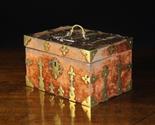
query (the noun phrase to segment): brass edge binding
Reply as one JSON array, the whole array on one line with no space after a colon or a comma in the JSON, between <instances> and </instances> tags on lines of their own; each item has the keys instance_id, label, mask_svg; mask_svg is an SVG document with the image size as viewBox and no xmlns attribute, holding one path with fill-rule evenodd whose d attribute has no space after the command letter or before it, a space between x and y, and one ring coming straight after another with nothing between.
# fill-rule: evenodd
<instances>
[{"instance_id":1,"label":"brass edge binding","mask_svg":"<svg viewBox=\"0 0 155 125\"><path fill-rule=\"evenodd\" d=\"M105 101L108 100L107 89L107 82L109 73L109 69L107 65L106 64L103 68L102 75L104 82L103 80L104 84L104 87L102 91L103 91L102 94L103 97Z\"/></svg>"},{"instance_id":2,"label":"brass edge binding","mask_svg":"<svg viewBox=\"0 0 155 125\"><path fill-rule=\"evenodd\" d=\"M96 53L97 53L97 49L91 50L90 51L88 50L81 49L81 52L83 56L84 56L86 61L89 63L91 63L92 62L94 58Z\"/></svg>"},{"instance_id":3,"label":"brass edge binding","mask_svg":"<svg viewBox=\"0 0 155 125\"><path fill-rule=\"evenodd\" d=\"M44 86L44 79L42 74L43 72L43 64L41 59L41 57L38 61L39 75L39 89L43 91L45 91Z\"/></svg>"},{"instance_id":4,"label":"brass edge binding","mask_svg":"<svg viewBox=\"0 0 155 125\"><path fill-rule=\"evenodd\" d=\"M45 41L43 44L44 49L45 51L49 51L50 47L50 46L49 42Z\"/></svg>"},{"instance_id":5,"label":"brass edge binding","mask_svg":"<svg viewBox=\"0 0 155 125\"><path fill-rule=\"evenodd\" d=\"M32 39L29 37L25 35L24 36L24 45L25 47L30 43Z\"/></svg>"},{"instance_id":6,"label":"brass edge binding","mask_svg":"<svg viewBox=\"0 0 155 125\"><path fill-rule=\"evenodd\" d=\"M118 78L117 82L118 90L118 94L119 96L122 92L122 81L121 77L122 71L122 64L120 62L117 66Z\"/></svg>"},{"instance_id":7,"label":"brass edge binding","mask_svg":"<svg viewBox=\"0 0 155 125\"><path fill-rule=\"evenodd\" d=\"M67 56L66 55L69 51L68 46L64 45L62 45L61 49L60 47L60 51L61 51L63 56Z\"/></svg>"}]
</instances>

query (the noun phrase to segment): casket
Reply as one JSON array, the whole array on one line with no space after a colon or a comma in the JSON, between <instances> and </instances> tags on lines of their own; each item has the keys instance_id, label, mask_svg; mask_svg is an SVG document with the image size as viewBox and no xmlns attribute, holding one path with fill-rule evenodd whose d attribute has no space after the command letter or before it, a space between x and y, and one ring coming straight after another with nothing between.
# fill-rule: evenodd
<instances>
[{"instance_id":1,"label":"casket","mask_svg":"<svg viewBox=\"0 0 155 125\"><path fill-rule=\"evenodd\" d=\"M72 26L64 26L28 35L24 35L24 43L26 51L26 85L30 87L34 87L47 92L55 95L60 96L74 102L78 102L85 106L92 107L100 102L106 101L110 98L121 94L131 90L132 86L132 38L116 34L102 32L100 31L85 29L79 25Z\"/></svg>"}]
</instances>

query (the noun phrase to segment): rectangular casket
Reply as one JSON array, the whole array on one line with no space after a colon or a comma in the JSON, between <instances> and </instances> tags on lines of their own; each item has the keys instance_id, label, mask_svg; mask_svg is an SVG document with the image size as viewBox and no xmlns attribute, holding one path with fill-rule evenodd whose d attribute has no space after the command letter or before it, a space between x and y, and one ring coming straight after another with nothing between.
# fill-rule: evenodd
<instances>
[{"instance_id":1,"label":"rectangular casket","mask_svg":"<svg viewBox=\"0 0 155 125\"><path fill-rule=\"evenodd\" d=\"M78 102L86 106L91 107L101 102L105 101L114 96L117 96L128 91L132 89L132 38L127 37L116 34L106 33L99 31L85 29L79 25L74 25L73 27L69 26L60 27L55 29L47 30L45 31L24 36L24 44L26 48L26 85L31 87L35 87L40 90L64 97L74 102Z\"/></svg>"}]
</instances>

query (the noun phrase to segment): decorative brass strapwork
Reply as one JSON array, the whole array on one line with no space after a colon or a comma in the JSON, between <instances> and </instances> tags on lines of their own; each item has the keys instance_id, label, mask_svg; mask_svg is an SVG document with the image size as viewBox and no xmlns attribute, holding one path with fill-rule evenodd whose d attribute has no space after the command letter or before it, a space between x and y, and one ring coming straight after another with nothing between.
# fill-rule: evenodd
<instances>
[{"instance_id":1,"label":"decorative brass strapwork","mask_svg":"<svg viewBox=\"0 0 155 125\"><path fill-rule=\"evenodd\" d=\"M78 27L81 29L81 32L84 39L88 39L86 37L86 33L83 27L77 24L73 26L70 31L69 34L66 35L72 36L73 33L75 28Z\"/></svg>"},{"instance_id":2,"label":"decorative brass strapwork","mask_svg":"<svg viewBox=\"0 0 155 125\"><path fill-rule=\"evenodd\" d=\"M74 84L74 80L75 74L74 70L72 66L70 66L70 69L68 73L70 78L70 87L69 98L71 101L75 101L75 93L74 90L75 92Z\"/></svg>"},{"instance_id":3,"label":"decorative brass strapwork","mask_svg":"<svg viewBox=\"0 0 155 125\"><path fill-rule=\"evenodd\" d=\"M118 94L121 94L122 92L122 81L121 77L122 71L122 64L120 62L117 66L118 78L117 82L118 90Z\"/></svg>"},{"instance_id":4,"label":"decorative brass strapwork","mask_svg":"<svg viewBox=\"0 0 155 125\"><path fill-rule=\"evenodd\" d=\"M39 74L39 89L43 91L45 91L44 86L44 80L42 72L43 74L43 64L41 59L40 58L38 62Z\"/></svg>"},{"instance_id":5,"label":"decorative brass strapwork","mask_svg":"<svg viewBox=\"0 0 155 125\"><path fill-rule=\"evenodd\" d=\"M106 65L103 67L102 76L104 80L104 84L102 92L103 91L102 93L104 94L102 94L105 101L106 100L108 99L107 90L107 81L109 73L109 69L107 65Z\"/></svg>"},{"instance_id":6,"label":"decorative brass strapwork","mask_svg":"<svg viewBox=\"0 0 155 125\"><path fill-rule=\"evenodd\" d=\"M54 78L55 79L57 79L62 73L63 69L59 62L55 57L54 59L53 59L49 62L49 66L51 71Z\"/></svg>"}]
</instances>

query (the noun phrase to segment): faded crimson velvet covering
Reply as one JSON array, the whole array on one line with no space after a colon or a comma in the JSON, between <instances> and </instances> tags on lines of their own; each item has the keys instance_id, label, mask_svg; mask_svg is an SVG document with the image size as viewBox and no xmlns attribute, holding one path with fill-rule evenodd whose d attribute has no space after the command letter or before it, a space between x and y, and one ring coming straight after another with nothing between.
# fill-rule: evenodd
<instances>
[{"instance_id":1,"label":"faded crimson velvet covering","mask_svg":"<svg viewBox=\"0 0 155 125\"><path fill-rule=\"evenodd\" d=\"M101 47L91 50L87 50L82 48L78 48L67 45L60 44L53 41L49 41L38 37L40 35L48 33L46 32L42 32L38 34L37 38L33 36L25 36L26 56L26 80L27 86L39 88L40 90L64 97L74 102L79 102L86 106L91 107L101 102L105 101L114 96L117 96L130 90L131 90L132 86L132 43L131 39L124 37L120 40L114 42L105 46Z\"/></svg>"}]
</instances>

